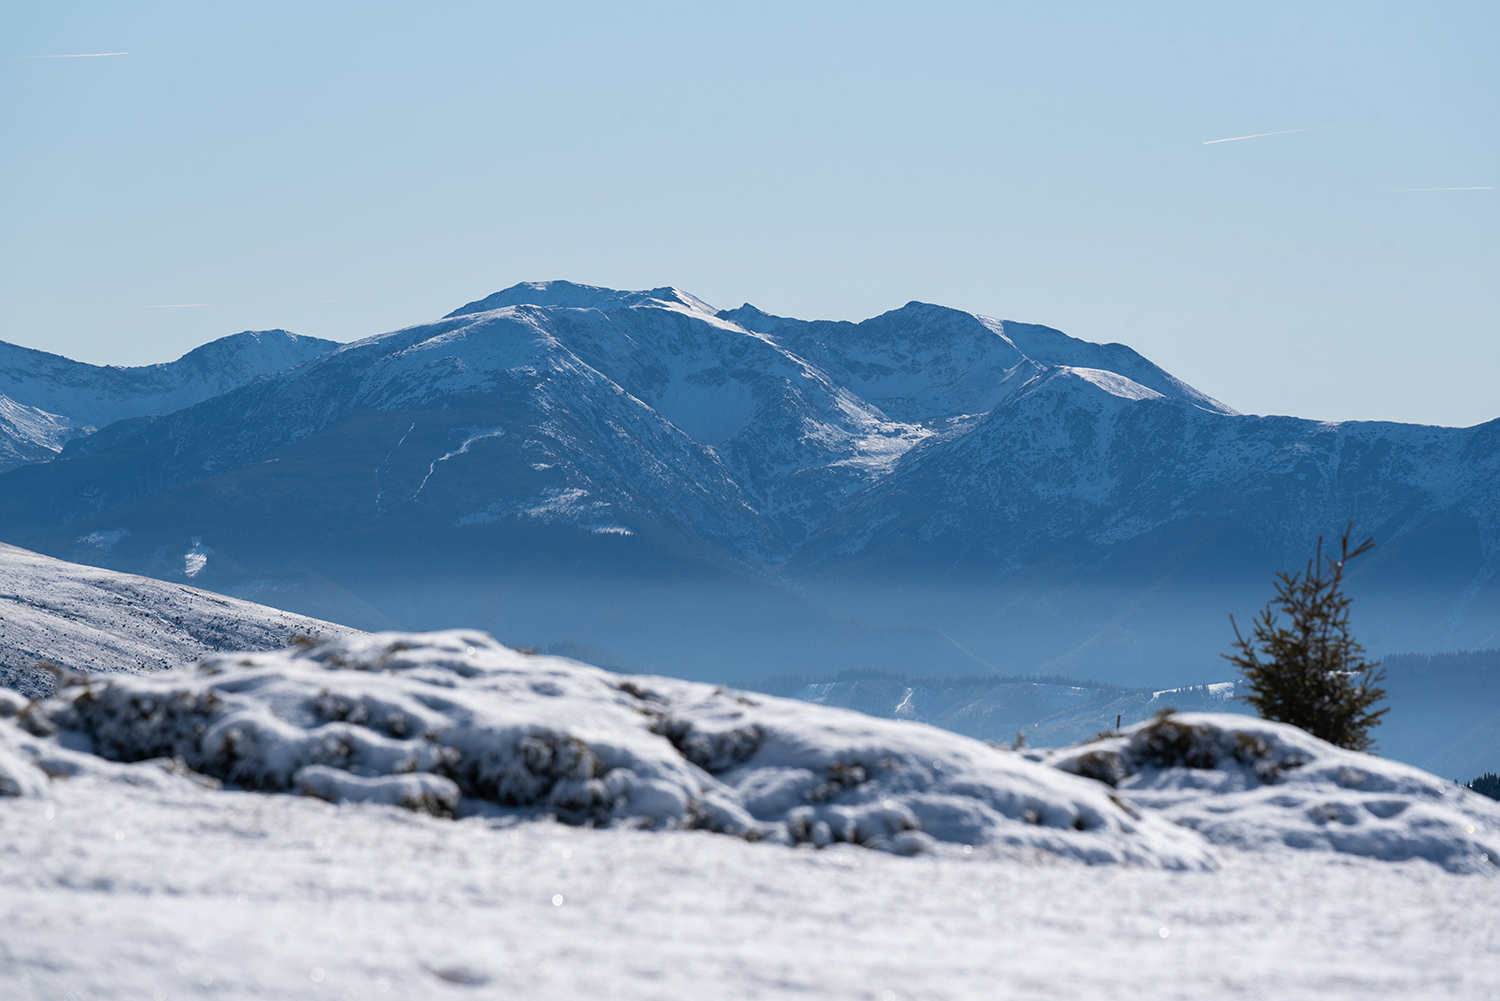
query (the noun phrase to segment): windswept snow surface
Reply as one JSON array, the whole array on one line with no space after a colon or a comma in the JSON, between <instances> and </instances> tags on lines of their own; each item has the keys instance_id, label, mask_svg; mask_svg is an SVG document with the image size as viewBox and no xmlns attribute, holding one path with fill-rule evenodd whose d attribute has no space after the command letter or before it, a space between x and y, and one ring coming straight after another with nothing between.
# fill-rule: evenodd
<instances>
[{"instance_id":1,"label":"windswept snow surface","mask_svg":"<svg viewBox=\"0 0 1500 1001\"><path fill-rule=\"evenodd\" d=\"M1115 805L1107 785L919 724L872 720L833 710L653 678L625 678L559 659L518 655L475 633L370 636L283 653L221 659L202 671L102 678L39 704L0 694L0 839L0 983L7 998L244 997L273 999L511 997L968 999L973 998L1483 998L1500 994L1500 918L1493 865L1462 874L1419 859L1385 861L1249 838L1245 848L1207 846L1218 833L1163 824L1125 778ZM1282 775L1325 773L1352 760L1373 780L1410 779L1380 795L1416 810L1435 793L1415 772L1271 729L1257 732ZM457 748L480 758L478 771L538 792L531 808L464 799L458 821L442 819L446 778L419 766ZM801 839L793 816L805 810L904 819L870 846ZM1423 823L1474 826L1469 844L1495 840L1500 806L1457 792ZM1238 775L1218 758L1155 771L1211 812L1216 780ZM1099 810L1109 822L1091 831L1029 823L995 807L1024 798L1059 815ZM1189 749L1241 747L1224 716L1186 716ZM950 830L963 802L988 825L968 845L918 837L912 819ZM593 805L620 791L602 828L557 823L594 781ZM1136 733L1093 745L1147 776ZM225 787L192 767L275 787L289 775L300 797ZM603 778L548 777L545 763L593 756ZM1136 865L1089 865L1088 843L1134 848ZM1281 805L1240 805L1239 819L1274 818ZM96 750L162 756L126 764L86 752ZM775 787L801 792L771 804L764 794ZM759 844L742 835L753 825L768 832ZM69 720L84 727L38 737ZM720 830L684 830L705 818Z\"/></svg>"},{"instance_id":2,"label":"windswept snow surface","mask_svg":"<svg viewBox=\"0 0 1500 1001\"><path fill-rule=\"evenodd\" d=\"M491 998L758 999L786 998L920 1001L1237 998L1321 1001L1480 999L1499 995L1497 880L1453 875L1421 862L1392 864L1300 853L1277 858L1227 851L1221 870L1180 872L968 856L907 858L840 845L820 852L763 846L703 832L597 831L544 823L448 822L387 807L330 805L312 798L209 791L163 773L156 787L133 771L56 780L50 798L0 800L0 927L0 994L8 999L251 998L267 1001Z\"/></svg>"},{"instance_id":3,"label":"windswept snow surface","mask_svg":"<svg viewBox=\"0 0 1500 1001\"><path fill-rule=\"evenodd\" d=\"M40 661L78 672L155 671L193 662L220 651L283 648L293 635L344 636L357 632L347 627L176 584L62 561L0 543L0 685L35 696L52 690L54 676L35 667ZM93 543L104 548L116 541L102 536Z\"/></svg>"}]
</instances>

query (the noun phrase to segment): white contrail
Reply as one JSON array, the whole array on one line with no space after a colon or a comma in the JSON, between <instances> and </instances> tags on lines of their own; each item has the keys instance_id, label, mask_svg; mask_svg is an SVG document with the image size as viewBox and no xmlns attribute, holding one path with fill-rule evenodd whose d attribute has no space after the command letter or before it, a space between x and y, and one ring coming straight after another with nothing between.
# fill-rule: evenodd
<instances>
[{"instance_id":1,"label":"white contrail","mask_svg":"<svg viewBox=\"0 0 1500 1001\"><path fill-rule=\"evenodd\" d=\"M128 52L102 52L100 53L55 54L24 56L19 58L38 59L69 58L90 58L128 55Z\"/></svg>"},{"instance_id":2,"label":"white contrail","mask_svg":"<svg viewBox=\"0 0 1500 1001\"><path fill-rule=\"evenodd\" d=\"M1495 190L1495 186L1467 186L1463 187L1437 187L1425 188L1391 189L1396 192L1421 192L1454 191Z\"/></svg>"},{"instance_id":3,"label":"white contrail","mask_svg":"<svg viewBox=\"0 0 1500 1001\"><path fill-rule=\"evenodd\" d=\"M143 304L138 308L187 308L205 306L210 306L210 303L191 303L189 304Z\"/></svg>"},{"instance_id":4,"label":"white contrail","mask_svg":"<svg viewBox=\"0 0 1500 1001\"><path fill-rule=\"evenodd\" d=\"M1205 145L1255 138L1312 131L1335 127L1339 125L1326 125L1322 126L1279 131L1212 140L1201 143Z\"/></svg>"}]
</instances>

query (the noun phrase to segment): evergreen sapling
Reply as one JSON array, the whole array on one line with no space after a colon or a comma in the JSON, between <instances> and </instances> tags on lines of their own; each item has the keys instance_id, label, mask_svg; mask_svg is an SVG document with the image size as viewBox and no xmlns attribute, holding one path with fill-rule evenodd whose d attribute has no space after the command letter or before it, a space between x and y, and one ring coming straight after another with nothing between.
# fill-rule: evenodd
<instances>
[{"instance_id":1,"label":"evergreen sapling","mask_svg":"<svg viewBox=\"0 0 1500 1001\"><path fill-rule=\"evenodd\" d=\"M1348 620L1350 600L1342 589L1346 563L1376 547L1372 536L1350 551L1351 522L1341 538L1339 559L1323 555L1323 538L1319 538L1316 553L1302 572L1277 574L1276 595L1256 619L1250 637L1243 636L1231 615L1237 653L1223 655L1239 667L1245 679L1246 694L1240 696L1253 706L1261 718L1289 723L1337 746L1364 752L1374 748L1368 732L1388 710L1372 708L1386 696L1379 684L1386 678L1378 663L1366 662L1363 647L1351 636Z\"/></svg>"}]
</instances>

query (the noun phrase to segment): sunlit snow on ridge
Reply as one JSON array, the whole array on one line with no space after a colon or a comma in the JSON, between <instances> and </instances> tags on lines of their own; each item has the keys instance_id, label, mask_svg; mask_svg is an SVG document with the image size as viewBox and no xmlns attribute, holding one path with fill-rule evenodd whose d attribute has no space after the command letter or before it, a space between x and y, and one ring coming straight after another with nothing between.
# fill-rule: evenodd
<instances>
[{"instance_id":1,"label":"sunlit snow on ridge","mask_svg":"<svg viewBox=\"0 0 1500 1001\"><path fill-rule=\"evenodd\" d=\"M1069 372L1117 397L1131 401L1165 399L1164 395L1116 373L1096 369L1073 367L1061 367L1058 371Z\"/></svg>"}]
</instances>

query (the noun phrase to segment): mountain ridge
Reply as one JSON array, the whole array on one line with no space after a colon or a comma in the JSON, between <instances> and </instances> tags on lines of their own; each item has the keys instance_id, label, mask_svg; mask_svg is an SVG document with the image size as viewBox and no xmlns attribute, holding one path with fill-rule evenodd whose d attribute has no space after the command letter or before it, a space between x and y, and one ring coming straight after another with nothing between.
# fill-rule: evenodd
<instances>
[{"instance_id":1,"label":"mountain ridge","mask_svg":"<svg viewBox=\"0 0 1500 1001\"><path fill-rule=\"evenodd\" d=\"M1275 571L1304 561L1314 542L1354 518L1382 544L1350 577L1378 650L1495 644L1500 632L1500 422L1463 429L1241 415L1121 345L1089 344L1055 330L914 302L859 323L779 318L748 305L722 311L670 286L633 293L560 282L520 284L467 304L442 318L353 342L170 414L119 426L69 444L61 458L0 476L0 534L53 555L182 579L233 592L269 580L284 599L309 573L387 620L424 628L478 624L531 645L567 640L608 649L637 664L703 675L710 663L750 665L751 650L848 649L834 669L1055 671L1194 683L1209 680L1229 611L1250 614ZM81 540L129 529L107 552ZM886 627L916 631L882 651ZM335 619L342 604L301 609ZM488 618L454 622L459 607Z\"/></svg>"},{"instance_id":2,"label":"mountain ridge","mask_svg":"<svg viewBox=\"0 0 1500 1001\"><path fill-rule=\"evenodd\" d=\"M92 365L42 351L0 341L0 470L56 457L68 442L80 439L117 421L168 414L220 395L263 376L298 366L336 346L336 342L296 335L283 329L235 333L206 343L169 362L134 367Z\"/></svg>"}]
</instances>

